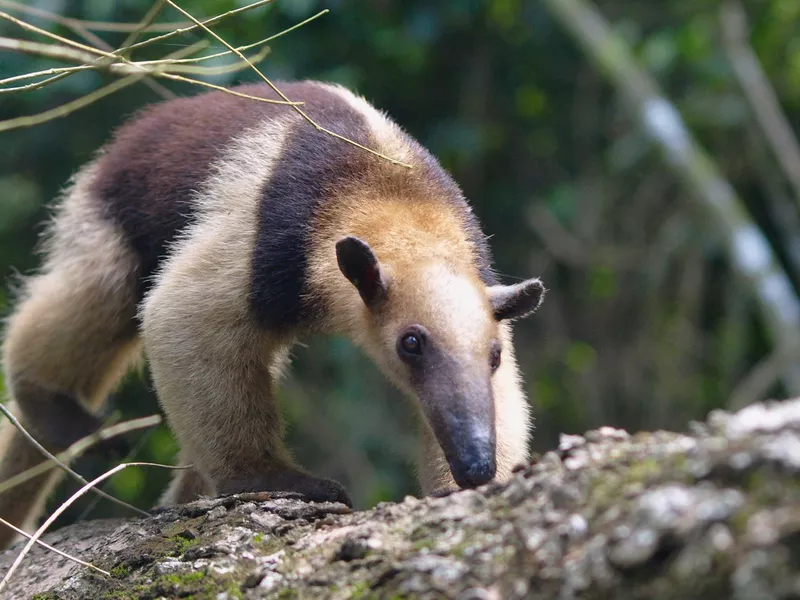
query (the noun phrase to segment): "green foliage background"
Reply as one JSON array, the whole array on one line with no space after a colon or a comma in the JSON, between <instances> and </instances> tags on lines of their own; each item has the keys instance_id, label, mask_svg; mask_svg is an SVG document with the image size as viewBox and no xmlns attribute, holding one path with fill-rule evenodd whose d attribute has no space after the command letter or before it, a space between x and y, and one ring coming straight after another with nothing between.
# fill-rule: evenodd
<instances>
[{"instance_id":1,"label":"green foliage background","mask_svg":"<svg viewBox=\"0 0 800 600\"><path fill-rule=\"evenodd\" d=\"M428 1L281 0L215 27L229 42L240 46L279 31L327 7L329 15L276 41L262 68L273 79L308 78L337 81L365 95L433 151L461 184L492 239L498 270L511 280L537 274L552 291L540 313L517 326L518 354L536 416L535 450L552 448L560 432L576 433L604 424L631 429L680 428L726 403L737 382L770 350L752 303L733 275L704 216L698 214L637 129L611 89L537 0ZM605 0L595 3L634 49L638 59L659 81L691 127L744 198L797 284L789 259L793 242L770 203L788 190L751 117L720 42L718 0ZM382 380L375 368L343 339L317 339L295 350L293 371L281 391L291 442L301 463L346 484L360 507L414 493L415 423L404 400ZM70 176L130 113L159 97L138 84L64 119L0 135L0 307L8 312L15 272L30 273L38 263L32 249L50 203ZM791 119L800 108L800 1L761 0L748 3L753 45ZM0 96L0 118L36 113L82 95L112 79L86 71L38 92ZM99 1L34 0L29 3L73 18L136 22L150 6L149 0ZM122 498L144 507L154 504L169 475L157 470L127 469L106 486ZM132 376L111 403L125 418L157 411L157 403L146 373ZM173 462L175 445L166 427L140 437L138 459ZM54 66L53 62L0 51L0 77ZM244 4L234 0L185 0L181 5L197 16L211 16ZM66 518L120 514L116 506L85 501ZM202 37L192 34L140 54L154 59ZM77 466L87 477L100 472L109 463L85 458ZM225 85L256 78L248 71L213 81ZM169 82L168 87L179 94L197 93L197 89ZM23 36L10 24L1 24L0 35ZM101 34L111 45L119 45L123 35ZM181 20L167 8L161 20Z\"/></svg>"}]
</instances>

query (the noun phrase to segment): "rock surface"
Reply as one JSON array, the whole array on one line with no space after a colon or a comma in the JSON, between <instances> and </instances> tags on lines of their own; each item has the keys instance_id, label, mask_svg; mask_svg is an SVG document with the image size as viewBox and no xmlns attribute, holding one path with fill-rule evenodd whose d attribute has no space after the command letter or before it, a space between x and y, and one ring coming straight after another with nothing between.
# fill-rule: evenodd
<instances>
[{"instance_id":1,"label":"rock surface","mask_svg":"<svg viewBox=\"0 0 800 600\"><path fill-rule=\"evenodd\" d=\"M51 544L112 572L112 578L93 573L41 548L33 549L2 598L72 599L195 598L454 598L465 600L524 598L731 598L745 600L800 597L800 400L754 405L735 414L713 413L705 424L692 424L690 435L662 432L632 434L605 427L580 436L562 436L560 446L519 471L511 481L439 498L406 498L401 504L384 503L369 511L351 512L340 504L310 504L290 495L251 494L201 501L159 512L150 518L80 523L44 537ZM0 574L9 568L21 545L0 555Z\"/></svg>"}]
</instances>

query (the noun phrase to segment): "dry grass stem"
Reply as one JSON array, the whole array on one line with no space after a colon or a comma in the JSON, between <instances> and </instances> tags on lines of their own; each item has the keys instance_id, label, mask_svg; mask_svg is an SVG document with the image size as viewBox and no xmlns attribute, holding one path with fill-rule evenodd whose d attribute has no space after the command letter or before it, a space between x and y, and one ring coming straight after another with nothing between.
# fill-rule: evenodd
<instances>
[{"instance_id":1,"label":"dry grass stem","mask_svg":"<svg viewBox=\"0 0 800 600\"><path fill-rule=\"evenodd\" d=\"M45 548L60 555L65 558L76 563L86 567L106 576L110 576L110 573L92 564L64 552L40 540L36 540L36 543ZM8 527L17 533L31 540L31 535L15 526L4 519L0 517L0 523Z\"/></svg>"},{"instance_id":2,"label":"dry grass stem","mask_svg":"<svg viewBox=\"0 0 800 600\"><path fill-rule=\"evenodd\" d=\"M9 420L18 431L46 457L73 478L82 484L87 484L86 479L66 465L37 441L22 425L14 415L10 412L6 406L0 403L0 410ZM99 490L95 490L97 494L121 506L131 510L143 516L149 516L148 513L140 509Z\"/></svg>"},{"instance_id":3,"label":"dry grass stem","mask_svg":"<svg viewBox=\"0 0 800 600\"><path fill-rule=\"evenodd\" d=\"M63 464L68 464L98 442L110 439L129 432L153 427L161 423L163 419L160 415L153 415L146 417L125 421L102 429L77 441L56 456ZM53 469L56 465L49 461L43 462L4 481L0 482L0 494L5 492Z\"/></svg>"},{"instance_id":4,"label":"dry grass stem","mask_svg":"<svg viewBox=\"0 0 800 600\"><path fill-rule=\"evenodd\" d=\"M0 584L0 592L7 585L16 570L29 552L33 546L59 516L65 511L78 499L91 489L96 489L95 486L99 483L128 467L135 466L151 466L163 468L180 470L188 467L179 467L146 462L135 462L131 463L124 463L117 466L99 476L90 482L85 483L82 487L56 509L45 521L30 538L8 570Z\"/></svg>"},{"instance_id":5,"label":"dry grass stem","mask_svg":"<svg viewBox=\"0 0 800 600\"><path fill-rule=\"evenodd\" d=\"M238 50L209 28L206 24L201 22L194 17L171 0L166 0L167 3L204 30L250 66L259 76L281 99L287 102L292 102L269 79ZM411 168L411 165L407 164L376 151L346 137L325 128L318 124L310 117L297 105L293 105L293 108L310 124L318 130L375 155L397 165L407 168Z\"/></svg>"}]
</instances>

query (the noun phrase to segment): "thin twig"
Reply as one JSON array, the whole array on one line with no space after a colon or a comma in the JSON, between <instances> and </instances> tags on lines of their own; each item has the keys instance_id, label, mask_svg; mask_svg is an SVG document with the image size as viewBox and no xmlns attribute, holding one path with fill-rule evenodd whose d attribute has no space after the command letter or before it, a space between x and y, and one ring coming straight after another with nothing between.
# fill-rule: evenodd
<instances>
[{"instance_id":1,"label":"thin twig","mask_svg":"<svg viewBox=\"0 0 800 600\"><path fill-rule=\"evenodd\" d=\"M51 38L61 43L84 51L93 54L109 58L118 59L117 55L111 52L108 52L77 42L35 26L17 18L7 13L0 11L0 18L11 22L26 30Z\"/></svg>"},{"instance_id":2,"label":"thin twig","mask_svg":"<svg viewBox=\"0 0 800 600\"><path fill-rule=\"evenodd\" d=\"M123 53L197 29L198 25L194 24L190 26L170 31L168 33L135 43L125 44L120 48L112 52L106 52L98 51L104 56L114 55L119 56ZM90 52L97 50L88 46L67 40L11 16L6 13L0 13L0 17L5 18L24 28L52 38L74 47ZM215 23L228 17L268 4L275 0L260 0L246 6L226 12L206 20L205 24ZM148 77L145 82L156 91L164 97L175 97L174 93ZM24 89L38 89L52 83L69 76L72 72L64 72L44 81ZM80 35L89 34L79 24L72 22L67 26ZM141 22L147 24L148 15L154 17L157 12L155 4ZM96 44L103 47L110 48L104 41L92 35ZM138 34L138 30L134 28L134 34L128 38L131 42ZM127 60L122 56L123 61Z\"/></svg>"},{"instance_id":3,"label":"thin twig","mask_svg":"<svg viewBox=\"0 0 800 600\"><path fill-rule=\"evenodd\" d=\"M163 6L163 1L160 3L155 3L139 23L133 26L133 30L126 38L122 45L123 48L135 42L138 37L152 22ZM73 21L65 25L72 29L75 33L94 46L107 51L114 51L115 49L101 38L87 29L79 23ZM164 99L170 99L175 98L178 96L162 84L147 76L142 82Z\"/></svg>"},{"instance_id":4,"label":"thin twig","mask_svg":"<svg viewBox=\"0 0 800 600\"><path fill-rule=\"evenodd\" d=\"M150 8L136 25L132 31L128 34L121 45L122 49L128 47L136 42L136 41L148 26L152 24L152 23L164 7L165 0L155 0Z\"/></svg>"},{"instance_id":5,"label":"thin twig","mask_svg":"<svg viewBox=\"0 0 800 600\"><path fill-rule=\"evenodd\" d=\"M237 47L236 50L243 52L257 47L270 42L307 24L328 13L330 9L324 9L318 13L295 25L273 35L256 42L246 45ZM175 62L186 63L191 63L204 61L233 54L231 50L227 50L213 54L194 58L181 59ZM140 64L147 64L149 61L140 61Z\"/></svg>"},{"instance_id":6,"label":"thin twig","mask_svg":"<svg viewBox=\"0 0 800 600\"><path fill-rule=\"evenodd\" d=\"M55 82L79 70L104 68L122 74L134 70L141 70L146 77L159 76L215 89L243 97L274 104L287 104L297 106L304 103L292 103L286 100L267 99L231 91L226 88L173 74L164 73L168 70L169 61L165 59L150 63L158 66L155 70L145 65L132 62L122 54L147 43L152 43L152 39L136 44L127 44L112 52L101 51L66 39L14 18L2 12L0 16L17 24L24 28L46 36L68 45L74 54L69 54L66 48L57 49L46 45L34 46L27 46L28 49L51 50L62 58L67 55L76 60L84 61L85 65L58 72L46 80L17 87L0 89L0 93L4 93L38 89ZM0 131L39 124L48 120L69 114L140 79L136 78L127 81L114 83L85 97L37 115L0 122ZM247 67L255 68L254 63L259 62L267 54L265 49L250 59L243 58L244 65L235 64L205 69L182 69L178 67L172 67L174 71L196 72L202 74L216 74L234 71ZM223 14L206 21L211 22L266 3L272 0L264 0ZM161 0L154 5L139 25L145 26L153 19L165 0ZM274 39L327 12L323 11L313 17L267 39ZM27 76L19 76L15 78L9 78L3 82L16 81ZM88 58L92 53L101 55L102 59ZM24 41L17 41L17 48L26 47ZM128 65L122 65L116 62L117 57ZM126 41L135 40L136 31ZM264 39L256 44L264 43ZM113 58L113 63L107 61Z\"/></svg>"},{"instance_id":7,"label":"thin twig","mask_svg":"<svg viewBox=\"0 0 800 600\"><path fill-rule=\"evenodd\" d=\"M240 71L248 68L248 64L241 61L238 61L222 65L212 66L202 66L185 63L190 62L197 62L196 58L189 59L182 59L166 60L161 63L165 65L164 73L187 73L206 76L212 76L230 73ZM271 48L266 47L249 58L252 63L257 64L261 63L271 52ZM151 61L157 64L159 61Z\"/></svg>"},{"instance_id":8,"label":"thin twig","mask_svg":"<svg viewBox=\"0 0 800 600\"><path fill-rule=\"evenodd\" d=\"M35 55L48 55L54 57L88 63L70 67L61 67L13 76L0 81L0 86L31 78L77 72L87 70L104 70L117 75L128 75L141 73L141 68L146 68L148 76L163 77L165 72L180 72L204 75L215 75L232 72L248 68L247 64L240 61L234 63L212 67L185 65L184 61L192 61L196 59L168 58L153 60L132 62L128 64L120 63L102 64L86 53L81 51L56 45L44 44L0 37L0 48L6 48ZM0 94L35 90L55 82L62 77L52 77L41 81L14 87L0 87ZM191 54L208 45L208 41L202 40L185 49L181 49L183 54ZM270 53L269 47L250 57L251 62L259 63ZM272 103L285 104L282 100L260 99Z\"/></svg>"},{"instance_id":9,"label":"thin twig","mask_svg":"<svg viewBox=\"0 0 800 600\"><path fill-rule=\"evenodd\" d=\"M180 470L187 467L164 465L156 463L142 462L135 462L131 463L124 463L117 466L99 476L90 482L88 482L57 508L36 531L30 538L8 570L0 584L0 592L7 585L10 579L13 574L30 551L33 546L55 520L75 502L79 498L92 488L96 490L95 486L100 482L110 477L124 469L133 466L151 466L163 468Z\"/></svg>"},{"instance_id":10,"label":"thin twig","mask_svg":"<svg viewBox=\"0 0 800 600\"><path fill-rule=\"evenodd\" d=\"M73 41L42 29L18 19L4 12L0 12L0 18L7 20L16 24L22 28L55 40L66 45L91 54L98 55L107 59L114 59L113 62L118 58L125 62L131 63L123 56L121 56L122 49L112 52L105 51ZM54 76L44 82L39 82L38 86L31 86L31 88L37 89L53 83L70 75L70 73L65 73ZM142 70L146 75L146 70L142 66Z\"/></svg>"},{"instance_id":11,"label":"thin twig","mask_svg":"<svg viewBox=\"0 0 800 600\"><path fill-rule=\"evenodd\" d=\"M204 30L250 66L270 88L286 102L291 102L268 78L239 51L203 23L198 20L189 13L181 8L172 0L166 0L167 3ZM361 144L355 141L330 130L318 124L297 105L293 105L294 110L319 131L348 143L397 165L410 169L411 165L402 162Z\"/></svg>"},{"instance_id":12,"label":"thin twig","mask_svg":"<svg viewBox=\"0 0 800 600\"><path fill-rule=\"evenodd\" d=\"M4 37L0 37L0 49L8 50L63 61L79 62L81 63L96 60L94 55L84 51L71 48L57 44L49 44L40 42ZM25 78L31 78L48 73L40 71L39 72L22 75L0 80L0 84Z\"/></svg>"},{"instance_id":13,"label":"thin twig","mask_svg":"<svg viewBox=\"0 0 800 600\"><path fill-rule=\"evenodd\" d=\"M66 465L37 441L22 425L6 406L0 403L0 411L5 415L18 431L46 457L53 462L60 468L80 483L85 484L87 483L86 479ZM143 516L149 516L148 513L140 509L97 489L97 493L109 500L119 505L129 509Z\"/></svg>"},{"instance_id":14,"label":"thin twig","mask_svg":"<svg viewBox=\"0 0 800 600\"><path fill-rule=\"evenodd\" d=\"M300 106L305 104L305 101L291 102L287 103L281 100L273 100L236 91L217 85L195 79L172 73L159 73L159 77L192 84L216 90L239 97L272 104L279 104L289 106Z\"/></svg>"},{"instance_id":15,"label":"thin twig","mask_svg":"<svg viewBox=\"0 0 800 600\"><path fill-rule=\"evenodd\" d=\"M159 72L155 67L160 64L169 65L172 60L180 60L180 58L167 58L156 61L140 62L127 64L115 62L110 63L104 59L99 59L92 58L90 62L72 67L61 67L13 76L0 81L0 85L37 77L56 74L52 77L38 82L15 87L0 88L0 94L13 92L32 91L53 83L72 73L87 70L105 70L118 75L126 75L135 73L141 73L143 68L150 75L155 75ZM209 44L203 40L169 55L171 57L186 56L201 50ZM62 48L65 55L70 54L76 62L81 62L81 57L90 55L68 48ZM24 45L17 49L21 51L35 50ZM0 45L4 44L1 37Z\"/></svg>"},{"instance_id":16,"label":"thin twig","mask_svg":"<svg viewBox=\"0 0 800 600\"><path fill-rule=\"evenodd\" d=\"M56 118L63 117L121 89L135 83L143 77L150 75L183 81L206 87L210 87L230 94L272 104L287 104L281 100L268 99L232 91L226 88L177 75L161 73L168 63L163 66L158 65L154 68L148 68L130 62L126 64L142 71L130 75L67 103L35 115L19 117L0 122L0 132L12 129L37 125ZM188 49L184 48L173 54L185 53Z\"/></svg>"},{"instance_id":17,"label":"thin twig","mask_svg":"<svg viewBox=\"0 0 800 600\"><path fill-rule=\"evenodd\" d=\"M100 38L80 25L79 21L67 19L65 22L57 15L44 11L40 11L46 15L74 31L73 32L98 48L108 51L114 50L110 45ZM150 78L145 78L144 83L163 98L167 99L176 97L176 95L166 87ZM126 42L123 46L133 42L141 31L141 28L146 27L149 23L148 16L151 21L155 14L151 9L140 23L134 26L134 32L127 37ZM64 74L60 74L45 81L41 82L36 86L27 89L38 89L67 77L72 73L70 72ZM5 2L13 7L21 8L16 2ZM35 13L41 9L34 9ZM0 5L2 5L2 0L0 0Z\"/></svg>"},{"instance_id":18,"label":"thin twig","mask_svg":"<svg viewBox=\"0 0 800 600\"><path fill-rule=\"evenodd\" d=\"M36 7L28 6L12 0L0 0L0 6L21 12L60 24L71 29L87 29L95 31L124 33L136 31L140 24L132 23L110 22L85 20L66 17ZM161 23L149 24L141 31L145 33L152 33L170 31L186 26L187 22L175 22L173 23Z\"/></svg>"},{"instance_id":19,"label":"thin twig","mask_svg":"<svg viewBox=\"0 0 800 600\"><path fill-rule=\"evenodd\" d=\"M68 464L81 455L88 449L98 442L110 439L129 432L156 426L162 422L162 417L158 415L152 415L147 417L126 421L104 428L85 437L72 444L64 451L58 454L56 458L64 463ZM44 461L39 464L13 476L5 481L0 482L0 494L5 492L26 482L33 478L43 474L57 466L50 461Z\"/></svg>"},{"instance_id":20,"label":"thin twig","mask_svg":"<svg viewBox=\"0 0 800 600\"><path fill-rule=\"evenodd\" d=\"M133 461L138 454L146 445L154 430L151 428L138 438L136 444L131 447L127 455L117 463L125 463ZM88 501L80 514L75 519L76 523L85 520L101 500L99 496L95 496ZM97 489L102 489L108 484L108 480L96 486Z\"/></svg>"},{"instance_id":21,"label":"thin twig","mask_svg":"<svg viewBox=\"0 0 800 600\"><path fill-rule=\"evenodd\" d=\"M36 540L36 543L49 550L56 553L69 560L98 572L106 576L110 576L110 573L92 564L64 552L40 540ZM10 528L18 534L31 540L32 536L4 519L0 516L0 523Z\"/></svg>"},{"instance_id":22,"label":"thin twig","mask_svg":"<svg viewBox=\"0 0 800 600\"><path fill-rule=\"evenodd\" d=\"M89 44L99 48L108 50L113 48L96 34L77 24L71 24L63 23L63 25ZM0 1L0 6L3 4Z\"/></svg>"},{"instance_id":23,"label":"thin twig","mask_svg":"<svg viewBox=\"0 0 800 600\"><path fill-rule=\"evenodd\" d=\"M11 119L0 121L0 132L11 130L17 128L34 126L50 120L65 116L135 83L147 74L142 73L124 77L76 99L49 110L33 115L28 115Z\"/></svg>"},{"instance_id":24,"label":"thin twig","mask_svg":"<svg viewBox=\"0 0 800 600\"><path fill-rule=\"evenodd\" d=\"M134 46L127 46L111 52L106 51L73 41L35 26L12 16L7 13L0 11L0 18L4 19L16 24L22 28L55 40L66 45L91 54L95 54L110 59L115 59L111 62L116 62L117 58L126 63L133 64L122 53ZM70 74L62 74L54 77L44 84L51 83L67 76ZM132 34L128 39L135 39L135 34ZM147 70L141 67L142 71L147 75Z\"/></svg>"},{"instance_id":25,"label":"thin twig","mask_svg":"<svg viewBox=\"0 0 800 600\"><path fill-rule=\"evenodd\" d=\"M202 21L200 26L196 23L186 27L174 30L159 36L155 36L129 46L126 50L131 50L136 49L177 36L184 34L199 28L203 25L212 25L228 17L271 3L276 0L259 0L251 4L241 7Z\"/></svg>"},{"instance_id":26,"label":"thin twig","mask_svg":"<svg viewBox=\"0 0 800 600\"><path fill-rule=\"evenodd\" d=\"M54 68L13 76L0 80L0 86L27 79L86 70L98 70L105 67L96 62L98 59L88 53L58 45L0 37L0 48L3 48L55 59L86 63L79 66ZM173 65L198 63L233 54L233 52L228 50L209 55L190 58L159 59L133 62L134 64L145 67L153 65L169 64ZM251 44L238 47L237 50L243 52L263 45L297 29L328 13L326 9L278 33ZM238 62L224 67L210 67L203 71L186 69L181 71L209 75L224 73L247 67L247 63ZM0 93L38 89L43 84L51 83L47 81L19 87L0 89ZM248 59L253 63L257 63L264 59L270 50L265 49ZM121 65L113 63L105 68L111 71L117 70ZM125 43L118 52L130 48L129 44ZM120 73L129 74L130 69L123 69ZM207 45L207 40L196 43ZM174 72L178 70L171 67L168 71Z\"/></svg>"},{"instance_id":27,"label":"thin twig","mask_svg":"<svg viewBox=\"0 0 800 600\"><path fill-rule=\"evenodd\" d=\"M150 26L162 9L164 5L164 0L156 0L144 16L134 28L125 38L120 49L115 50L101 40L99 47L108 50L112 50L128 59L131 53L124 50L134 43L146 29ZM177 95L153 78L148 76L142 82L155 91L164 98L168 99L177 97Z\"/></svg>"},{"instance_id":28,"label":"thin twig","mask_svg":"<svg viewBox=\"0 0 800 600\"><path fill-rule=\"evenodd\" d=\"M158 71L152 67L162 64L167 65L181 58L155 60L145 62L111 63L79 50L53 44L46 44L17 39L0 37L0 49L4 48L32 55L84 63L76 66L68 67L59 67L13 76L0 80L1 85L43 76L57 75L48 79L17 87L0 88L0 93L4 93L35 90L60 80L67 74L88 70L105 70L118 75L126 75L144 72L148 75L155 75ZM170 56L186 56L204 49L209 43L202 41L177 51Z\"/></svg>"}]
</instances>

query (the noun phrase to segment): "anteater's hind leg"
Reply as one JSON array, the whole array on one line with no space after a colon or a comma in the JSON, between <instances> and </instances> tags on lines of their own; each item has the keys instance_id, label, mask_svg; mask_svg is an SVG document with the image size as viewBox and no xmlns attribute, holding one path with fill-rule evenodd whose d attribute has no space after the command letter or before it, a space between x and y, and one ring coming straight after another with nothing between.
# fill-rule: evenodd
<instances>
[{"instance_id":1,"label":"anteater's hind leg","mask_svg":"<svg viewBox=\"0 0 800 600\"><path fill-rule=\"evenodd\" d=\"M3 343L3 367L10 400L9 407L33 436L52 452L56 452L95 430L101 424L93 413L129 366L139 347L135 322L137 267L136 260L109 223L99 216L99 206L87 191L84 175L79 177L62 205L50 231L42 272L26 281L18 304L8 320ZM29 527L42 509L48 493L58 479L58 472L51 472L28 482L0 496L0 516L17 525ZM43 461L44 457L8 423L4 422L0 431L0 482ZM7 545L15 534L0 526L0 547Z\"/></svg>"}]
</instances>

